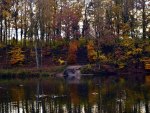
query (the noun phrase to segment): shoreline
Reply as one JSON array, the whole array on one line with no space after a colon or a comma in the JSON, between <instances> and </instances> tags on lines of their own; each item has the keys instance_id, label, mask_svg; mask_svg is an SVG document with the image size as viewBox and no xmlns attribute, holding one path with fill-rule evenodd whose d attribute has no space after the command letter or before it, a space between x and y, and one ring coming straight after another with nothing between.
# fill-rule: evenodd
<instances>
[{"instance_id":1,"label":"shoreline","mask_svg":"<svg viewBox=\"0 0 150 113\"><path fill-rule=\"evenodd\" d=\"M101 69L96 71L91 65L90 69L88 66L89 64L83 66L79 65L76 64L76 65L58 65L47 67L43 67L38 69L34 67L32 68L27 68L29 67L24 68L22 67L18 68L4 69L0 69L0 80L6 79L18 79L35 78L46 77L63 78L63 71L68 68L71 67L76 67L80 66L83 68L79 71L83 71L88 73L81 73L81 77L86 77L90 74L91 76L91 73L93 77L96 76L109 76L114 75L112 76L124 75L135 74L139 73L144 74L150 73L149 70L144 69L144 67L137 68L128 66L126 68L120 69L114 68L113 66L109 65L102 65L103 69L102 67ZM89 74L88 72L89 70ZM82 76L83 75L85 76Z\"/></svg>"},{"instance_id":2,"label":"shoreline","mask_svg":"<svg viewBox=\"0 0 150 113\"><path fill-rule=\"evenodd\" d=\"M6 69L0 69L0 77L1 81L3 79L23 79L30 78L28 79L33 78L48 77L52 77L58 73L62 72L65 68L64 64L63 66L55 66L47 68L48 67L44 68L38 68L40 69L34 68L24 68L26 69L22 68L18 68Z\"/></svg>"}]
</instances>

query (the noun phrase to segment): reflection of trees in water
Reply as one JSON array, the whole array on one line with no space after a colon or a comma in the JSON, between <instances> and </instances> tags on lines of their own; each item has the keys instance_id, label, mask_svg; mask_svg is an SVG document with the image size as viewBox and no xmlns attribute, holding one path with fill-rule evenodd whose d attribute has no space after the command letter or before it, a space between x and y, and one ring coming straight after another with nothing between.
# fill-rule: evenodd
<instances>
[{"instance_id":1,"label":"reflection of trees in water","mask_svg":"<svg viewBox=\"0 0 150 113\"><path fill-rule=\"evenodd\" d=\"M41 82L41 86L43 89L43 93L49 96L43 98L39 98L38 102L39 104L38 108L40 113L93 113L142 113L142 109L144 113L149 113L149 108L150 102L149 104L150 92L150 85L147 83L144 84L142 81L139 85L139 83L133 83L133 86L132 83L138 79L134 79L126 81L128 79L121 78L117 79L110 77L107 78L99 79L98 81L94 81L90 80L87 82L79 84L64 84L66 83L60 81L55 83L56 82L52 81L50 82L46 80ZM0 88L0 113L37 113L36 110L36 96L35 98L36 90L36 83L32 83L32 87L28 84L22 87L18 86L11 86L10 88L4 89ZM63 97L60 96L63 95L67 95ZM52 97L53 94L53 99Z\"/></svg>"}]
</instances>

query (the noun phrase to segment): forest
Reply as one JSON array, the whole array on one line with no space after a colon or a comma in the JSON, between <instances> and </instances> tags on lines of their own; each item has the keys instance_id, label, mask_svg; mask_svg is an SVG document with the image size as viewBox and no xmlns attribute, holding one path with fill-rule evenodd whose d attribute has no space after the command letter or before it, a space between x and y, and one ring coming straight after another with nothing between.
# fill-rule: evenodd
<instances>
[{"instance_id":1,"label":"forest","mask_svg":"<svg viewBox=\"0 0 150 113\"><path fill-rule=\"evenodd\" d=\"M0 69L25 68L29 69L36 68L44 68L48 70L50 68L59 67L59 69L51 69L54 70L61 70L59 66L65 64L69 65L82 64L88 64L88 68L94 65L107 64L115 65L115 68L121 69L133 64L140 63L144 60L149 60L150 54L150 4L149 0L0 0Z\"/></svg>"},{"instance_id":2,"label":"forest","mask_svg":"<svg viewBox=\"0 0 150 113\"><path fill-rule=\"evenodd\" d=\"M150 0L0 0L0 113L150 113Z\"/></svg>"}]
</instances>

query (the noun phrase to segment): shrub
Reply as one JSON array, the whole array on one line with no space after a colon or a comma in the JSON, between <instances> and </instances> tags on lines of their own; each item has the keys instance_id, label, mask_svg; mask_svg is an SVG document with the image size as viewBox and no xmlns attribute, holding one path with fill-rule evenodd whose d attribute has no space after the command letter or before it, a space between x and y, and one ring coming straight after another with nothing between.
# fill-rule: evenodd
<instances>
[{"instance_id":1,"label":"shrub","mask_svg":"<svg viewBox=\"0 0 150 113\"><path fill-rule=\"evenodd\" d=\"M21 47L17 46L14 46L9 53L10 53L10 63L11 65L22 64L23 63L25 58L24 57L23 51L22 51Z\"/></svg>"},{"instance_id":2,"label":"shrub","mask_svg":"<svg viewBox=\"0 0 150 113\"><path fill-rule=\"evenodd\" d=\"M94 71L92 65L89 64L81 68L81 73L84 74L90 74L94 73Z\"/></svg>"},{"instance_id":3,"label":"shrub","mask_svg":"<svg viewBox=\"0 0 150 113\"><path fill-rule=\"evenodd\" d=\"M79 43L80 47L83 46L85 46L87 42L88 41L84 38L82 37L80 38L79 39Z\"/></svg>"}]
</instances>

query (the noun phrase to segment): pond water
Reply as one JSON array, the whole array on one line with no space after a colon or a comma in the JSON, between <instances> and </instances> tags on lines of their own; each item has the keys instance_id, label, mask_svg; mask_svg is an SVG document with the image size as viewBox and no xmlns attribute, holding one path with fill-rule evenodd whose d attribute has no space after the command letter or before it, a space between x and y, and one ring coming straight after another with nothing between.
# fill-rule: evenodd
<instances>
[{"instance_id":1,"label":"pond water","mask_svg":"<svg viewBox=\"0 0 150 113\"><path fill-rule=\"evenodd\" d=\"M148 76L135 74L133 75L113 76L101 77L85 78L81 79L80 82L69 81L69 82L62 79L54 78L32 79L24 80L6 80L8 81L0 80L0 113L150 113L150 76Z\"/></svg>"}]
</instances>

